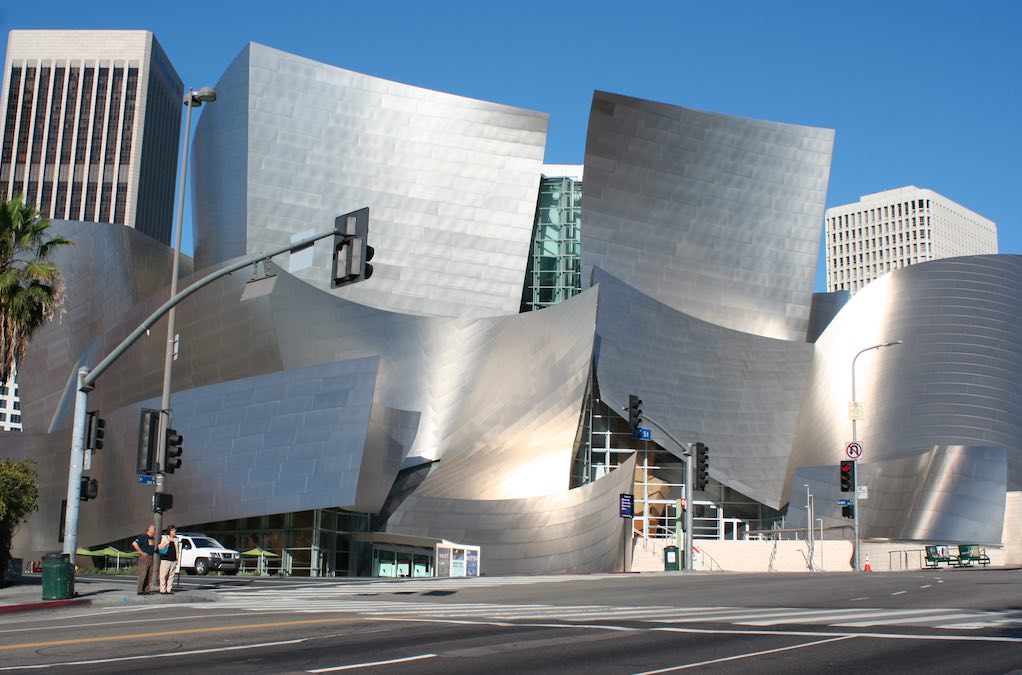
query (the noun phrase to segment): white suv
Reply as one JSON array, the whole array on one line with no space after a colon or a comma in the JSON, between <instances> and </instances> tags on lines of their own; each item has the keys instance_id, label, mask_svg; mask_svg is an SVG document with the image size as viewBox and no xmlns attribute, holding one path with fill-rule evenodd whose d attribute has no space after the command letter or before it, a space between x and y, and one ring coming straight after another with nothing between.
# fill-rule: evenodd
<instances>
[{"instance_id":1,"label":"white suv","mask_svg":"<svg viewBox=\"0 0 1022 675\"><path fill-rule=\"evenodd\" d=\"M238 551L225 548L220 542L204 534L179 533L178 537L180 541L180 568L191 574L205 575L210 571L218 570L230 575L236 575L240 568L240 555Z\"/></svg>"}]
</instances>

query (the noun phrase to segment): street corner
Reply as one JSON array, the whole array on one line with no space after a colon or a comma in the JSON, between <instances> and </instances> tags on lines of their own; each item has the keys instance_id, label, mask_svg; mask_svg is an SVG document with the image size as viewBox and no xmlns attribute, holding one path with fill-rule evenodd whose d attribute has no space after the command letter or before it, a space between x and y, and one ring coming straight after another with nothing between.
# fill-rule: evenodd
<instances>
[{"instance_id":1,"label":"street corner","mask_svg":"<svg viewBox=\"0 0 1022 675\"><path fill-rule=\"evenodd\" d=\"M14 614L23 612L58 609L70 606L80 606L91 604L91 598L79 597L51 600L32 599L25 597L23 598L13 598L8 602L0 602L0 615Z\"/></svg>"},{"instance_id":2,"label":"street corner","mask_svg":"<svg viewBox=\"0 0 1022 675\"><path fill-rule=\"evenodd\" d=\"M125 592L120 590L113 592L98 592L89 596L93 605L98 606L146 605L159 606L174 604L185 604L211 602L216 602L220 600L215 592L202 590L192 590L180 591L169 594L163 594L153 591L145 595L140 595L134 592Z\"/></svg>"}]
</instances>

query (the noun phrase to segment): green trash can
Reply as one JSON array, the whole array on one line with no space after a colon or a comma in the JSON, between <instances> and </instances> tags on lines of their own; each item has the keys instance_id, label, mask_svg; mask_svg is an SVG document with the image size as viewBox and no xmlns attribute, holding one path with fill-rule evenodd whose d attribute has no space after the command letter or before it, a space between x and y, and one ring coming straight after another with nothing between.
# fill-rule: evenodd
<instances>
[{"instance_id":1,"label":"green trash can","mask_svg":"<svg viewBox=\"0 0 1022 675\"><path fill-rule=\"evenodd\" d=\"M56 553L49 553L44 556L42 562L42 600L68 599L73 597L74 591L74 566L69 560L68 554Z\"/></svg>"},{"instance_id":2,"label":"green trash can","mask_svg":"<svg viewBox=\"0 0 1022 675\"><path fill-rule=\"evenodd\" d=\"M664 548L664 571L680 571L680 559L678 546L670 545Z\"/></svg>"}]
</instances>

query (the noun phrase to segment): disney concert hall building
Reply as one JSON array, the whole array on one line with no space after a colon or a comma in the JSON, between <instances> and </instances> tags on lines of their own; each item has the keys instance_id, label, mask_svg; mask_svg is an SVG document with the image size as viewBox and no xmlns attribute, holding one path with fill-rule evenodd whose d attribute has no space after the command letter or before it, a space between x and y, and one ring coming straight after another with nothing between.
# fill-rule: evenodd
<instances>
[{"instance_id":1,"label":"disney concert hall building","mask_svg":"<svg viewBox=\"0 0 1022 675\"><path fill-rule=\"evenodd\" d=\"M191 170L196 248L182 285L237 257L284 245L297 233L329 227L337 215L368 206L375 272L369 280L331 291L329 246L316 246L311 266L289 274L287 256L275 258L273 292L241 302L249 273L233 275L195 294L178 308L180 352L173 369L173 424L185 437L184 465L168 480L175 504L167 519L221 537L229 547L275 549L293 574L421 574L431 570L431 545L442 540L480 546L486 574L614 570L627 563L629 521L618 517L619 494L636 493L636 532L647 536L672 519L686 444L699 441L711 446L710 486L696 497L744 532L771 528L810 483L826 524L841 525L837 466L851 433L847 406L854 380L863 409L861 474L871 487L860 513L864 538L1001 545L1009 495L1022 487L1022 257L995 255L938 260L895 271L856 294L813 294L834 131L735 117L596 91L592 102L583 168L543 167L548 115L390 82L251 44L227 68L196 129ZM94 364L167 298L172 251L152 238L120 225L63 221L58 227L79 244L58 258L68 286L64 312L37 335L20 370L24 433L4 444L3 455L40 457L42 507L18 536L16 554L54 550L64 492L76 367ZM159 324L99 379L89 401L108 420L108 439L88 473L99 480L99 497L82 504L79 542L90 547L140 532L149 517L151 489L136 484L135 461L140 409L158 407L165 333ZM621 410L634 392L656 426L653 443L633 440ZM866 352L852 364L861 349L897 339L904 345ZM786 525L798 527L801 509L789 510Z\"/></svg>"}]
</instances>

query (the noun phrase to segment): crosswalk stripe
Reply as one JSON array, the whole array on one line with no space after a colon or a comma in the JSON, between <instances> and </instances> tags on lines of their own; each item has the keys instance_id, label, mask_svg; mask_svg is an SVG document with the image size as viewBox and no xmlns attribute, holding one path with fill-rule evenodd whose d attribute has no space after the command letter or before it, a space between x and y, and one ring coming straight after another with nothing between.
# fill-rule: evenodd
<instances>
[{"instance_id":1,"label":"crosswalk stripe","mask_svg":"<svg viewBox=\"0 0 1022 675\"><path fill-rule=\"evenodd\" d=\"M765 620L742 621L743 625L774 625L796 623L806 623L806 618L810 619L812 623L825 623L829 625L843 625L831 622L866 619L870 617L890 617L902 615L926 614L936 612L945 612L949 610L937 609L902 610L892 609L857 609L853 610L830 610L817 616L804 617L789 615L779 615L775 618L769 619L765 616L760 618Z\"/></svg>"},{"instance_id":2,"label":"crosswalk stripe","mask_svg":"<svg viewBox=\"0 0 1022 675\"><path fill-rule=\"evenodd\" d=\"M928 625L934 622L942 622L959 619L968 618L977 618L976 612L965 613L939 614L928 617L908 617L885 619L879 619L865 622L861 621L829 624L838 627L859 627L885 625L910 624L913 622L924 621L924 625Z\"/></svg>"},{"instance_id":3,"label":"crosswalk stripe","mask_svg":"<svg viewBox=\"0 0 1022 675\"><path fill-rule=\"evenodd\" d=\"M412 618L522 620L538 619L563 622L632 621L663 625L708 622L755 626L770 626L784 624L808 624L850 628L891 625L916 625L946 628L973 629L1022 625L1022 611L994 611L936 608L919 609L873 608L702 607L567 605L429 602L413 597L406 599L388 599L356 596L386 595L408 591L411 596L420 591L448 589L483 584L476 581L457 580L452 586L447 579L436 582L391 582L308 586L300 589L231 589L217 592L223 600L205 608L305 613L324 612ZM493 578L490 584L532 583L546 580L533 578L524 582ZM563 577L553 577L548 581L565 581Z\"/></svg>"}]
</instances>

